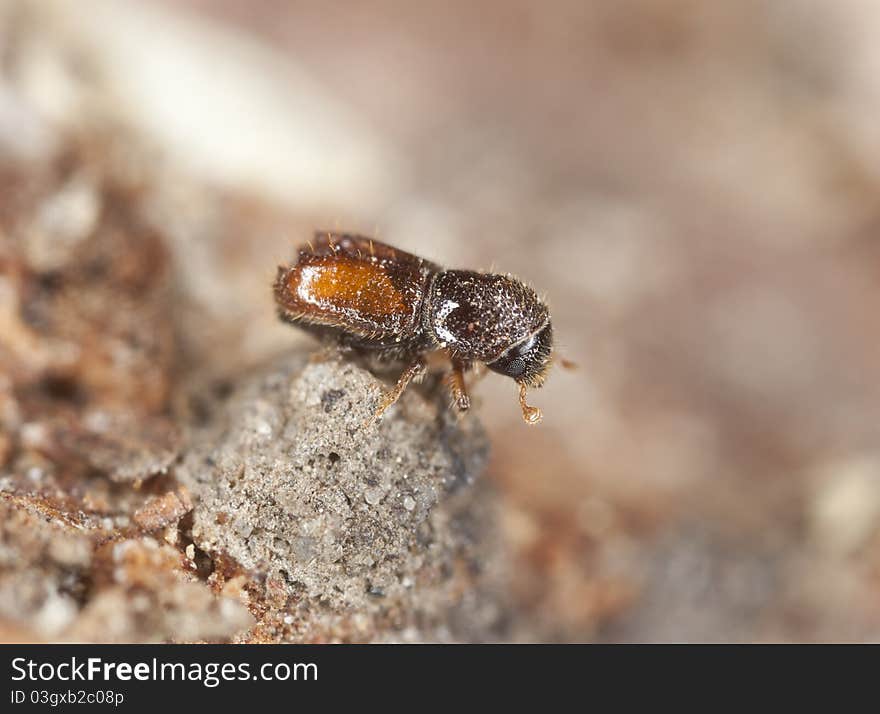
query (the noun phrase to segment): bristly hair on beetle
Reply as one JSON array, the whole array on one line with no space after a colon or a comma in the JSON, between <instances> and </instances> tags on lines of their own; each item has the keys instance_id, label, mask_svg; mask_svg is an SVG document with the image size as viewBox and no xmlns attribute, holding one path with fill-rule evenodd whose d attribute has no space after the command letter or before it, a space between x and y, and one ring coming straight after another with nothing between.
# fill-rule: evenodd
<instances>
[{"instance_id":1,"label":"bristly hair on beetle","mask_svg":"<svg viewBox=\"0 0 880 714\"><path fill-rule=\"evenodd\" d=\"M431 262L361 235L316 231L314 239L299 249L295 264L279 267L273 290L280 317L320 337L341 346L405 365L396 385L385 394L374 416L373 422L398 400L410 382L427 372L427 355L441 350L452 366L445 380L457 408L464 413L471 405L464 375L478 363L515 380L519 388L519 400L523 418L529 425L541 421L541 410L526 403L527 389L542 387L553 358L553 333L549 311L536 292L512 276L466 270L447 270Z\"/></svg>"}]
</instances>

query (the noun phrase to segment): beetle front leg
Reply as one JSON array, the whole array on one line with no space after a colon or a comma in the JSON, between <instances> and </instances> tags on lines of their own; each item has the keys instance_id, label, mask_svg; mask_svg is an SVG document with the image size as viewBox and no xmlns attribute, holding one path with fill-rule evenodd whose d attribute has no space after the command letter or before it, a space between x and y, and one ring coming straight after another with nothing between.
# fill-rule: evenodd
<instances>
[{"instance_id":1,"label":"beetle front leg","mask_svg":"<svg viewBox=\"0 0 880 714\"><path fill-rule=\"evenodd\" d=\"M449 389L454 404L460 412L465 412L469 410L471 403L464 376L465 371L469 368L469 364L453 358L451 371L445 376L444 381Z\"/></svg>"}]
</instances>

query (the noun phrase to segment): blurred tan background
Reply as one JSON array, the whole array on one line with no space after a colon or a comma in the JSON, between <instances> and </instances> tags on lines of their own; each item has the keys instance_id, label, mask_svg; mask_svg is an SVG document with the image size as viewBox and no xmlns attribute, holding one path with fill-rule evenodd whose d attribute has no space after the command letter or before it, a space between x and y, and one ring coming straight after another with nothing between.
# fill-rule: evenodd
<instances>
[{"instance_id":1,"label":"blurred tan background","mask_svg":"<svg viewBox=\"0 0 880 714\"><path fill-rule=\"evenodd\" d=\"M522 617L522 639L639 641L870 640L880 639L880 262L880 6L877 2L636 0L593 2L300 2L80 0L0 2L16 51L4 69L16 91L0 91L0 147L33 157L51 151L51 127L99 121L125 126L145 138L170 176L162 209L175 221L173 250L191 308L215 317L183 336L193 364L212 353L214 370L260 361L306 338L276 323L268 286L275 269L315 227L362 231L447 265L512 271L548 295L562 355L580 364L578 372L557 371L532 401L546 412L540 428L522 425L512 384L492 375L477 386L478 414L492 435L493 456L487 477L498 487L504 539L517 567L510 595Z\"/></svg>"}]
</instances>

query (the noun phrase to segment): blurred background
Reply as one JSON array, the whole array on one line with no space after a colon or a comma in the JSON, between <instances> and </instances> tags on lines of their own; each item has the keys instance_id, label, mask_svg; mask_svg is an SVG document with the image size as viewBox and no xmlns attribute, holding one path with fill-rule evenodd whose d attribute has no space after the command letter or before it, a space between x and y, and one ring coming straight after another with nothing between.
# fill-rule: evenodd
<instances>
[{"instance_id":1,"label":"blurred background","mask_svg":"<svg viewBox=\"0 0 880 714\"><path fill-rule=\"evenodd\" d=\"M508 594L519 614L512 635L522 640L675 641L878 640L880 633L880 148L880 4L867 0L728 1L648 0L321 3L230 0L5 0L0 3L0 150L6 162L55 162L59 135L88 135L90 150L126 151L111 136L137 137L148 158L134 168L158 177L147 208L165 227L183 307L177 317L186 363L222 375L262 361L306 339L276 322L268 286L276 269L316 227L362 232L452 267L488 268L515 273L548 297L561 355L580 364L576 372L556 371L531 401L546 413L540 428L523 425L510 381L490 375L476 386L477 410L494 444L487 477L497 488L504 546L514 563ZM90 206L74 193L66 220L88 220Z\"/></svg>"}]
</instances>

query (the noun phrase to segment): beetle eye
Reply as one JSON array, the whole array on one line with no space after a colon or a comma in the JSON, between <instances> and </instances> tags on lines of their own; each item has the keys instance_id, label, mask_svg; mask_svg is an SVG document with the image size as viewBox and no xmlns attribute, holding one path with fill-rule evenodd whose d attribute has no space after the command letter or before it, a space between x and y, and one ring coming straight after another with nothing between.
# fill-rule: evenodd
<instances>
[{"instance_id":1,"label":"beetle eye","mask_svg":"<svg viewBox=\"0 0 880 714\"><path fill-rule=\"evenodd\" d=\"M520 344L510 349L496 360L488 365L492 370L515 379L521 376L526 371L527 365L526 359L528 355L533 348L536 340L534 335L531 338Z\"/></svg>"},{"instance_id":2,"label":"beetle eye","mask_svg":"<svg viewBox=\"0 0 880 714\"><path fill-rule=\"evenodd\" d=\"M506 374L514 378L521 376L525 369L525 362L521 357L517 357L509 362L505 370Z\"/></svg>"},{"instance_id":3,"label":"beetle eye","mask_svg":"<svg viewBox=\"0 0 880 714\"><path fill-rule=\"evenodd\" d=\"M492 370L516 380L536 384L540 382L540 376L545 372L552 347L552 329L549 322L543 329L522 343L515 346L487 365Z\"/></svg>"}]
</instances>

